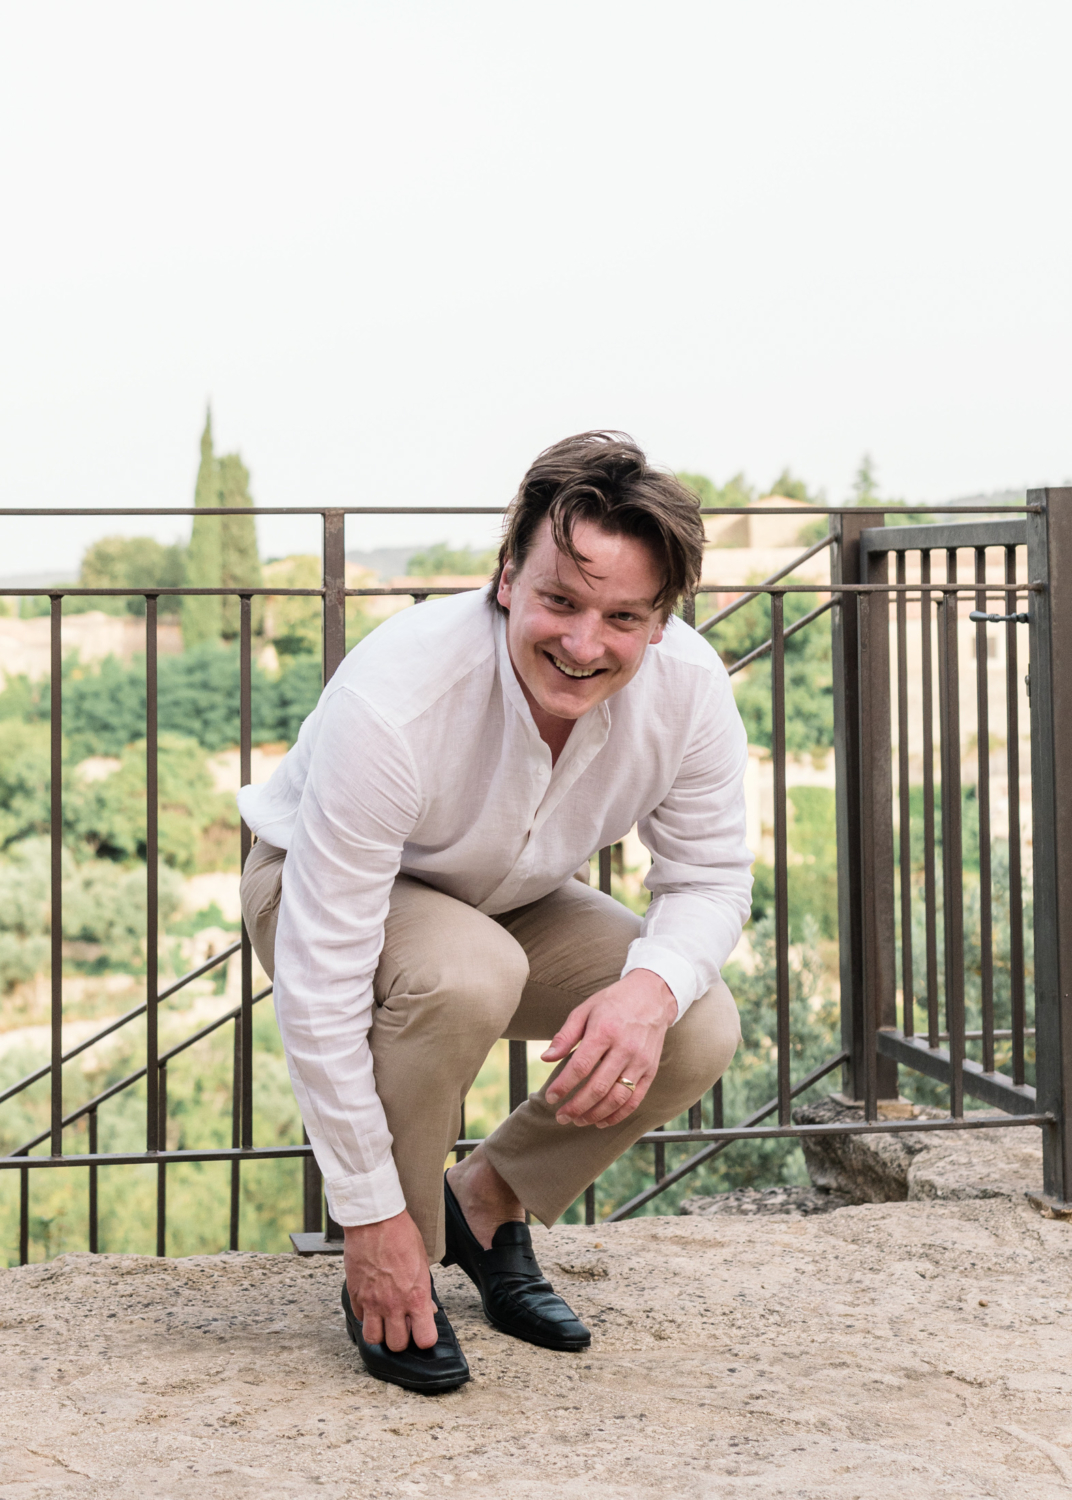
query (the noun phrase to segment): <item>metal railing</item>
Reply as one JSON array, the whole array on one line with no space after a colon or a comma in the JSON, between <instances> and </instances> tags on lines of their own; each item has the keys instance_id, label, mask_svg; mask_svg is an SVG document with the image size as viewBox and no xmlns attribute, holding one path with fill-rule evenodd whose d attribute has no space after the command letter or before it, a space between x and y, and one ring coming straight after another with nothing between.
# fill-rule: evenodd
<instances>
[{"instance_id":1,"label":"metal railing","mask_svg":"<svg viewBox=\"0 0 1072 1500\"><path fill-rule=\"evenodd\" d=\"M650 1132L640 1144L654 1148L653 1183L608 1216L616 1220L632 1214L737 1141L862 1133L928 1132L1019 1125L1043 1128L1046 1195L1062 1204L1072 1193L1072 1000L1072 842L1056 837L1069 809L1058 771L1072 747L1072 489L1031 491L1026 507L999 507L1005 520L885 527L882 507L762 508L758 517L828 515L831 532L767 579L717 584L733 601L697 626L709 639L738 610L762 595L770 599L770 638L731 665L733 674L770 655L777 1095L735 1125L724 1124L721 1083L713 1091L707 1128L698 1102L688 1113L688 1129ZM160 599L205 593L239 598L239 755L241 784L252 779L252 602L257 596L321 598L323 678L328 680L346 653L346 600L402 593L416 600L460 590L430 586L346 588L346 516L500 514L496 507L214 509L212 515L308 515L322 518L323 572L320 588L5 588L0 595L50 597L51 886L51 1058L0 1094L0 1106L49 1076L50 1126L0 1159L0 1168L20 1173L19 1261L29 1257L30 1177L35 1170L70 1166L87 1170L90 1250L97 1251L99 1169L128 1163L156 1165L157 1254L167 1249L167 1169L176 1162L231 1163L230 1248L238 1248L241 1163L299 1156L303 1158L304 1235L329 1246L340 1234L325 1214L320 1177L308 1144L254 1145L252 1012L271 986L255 994L249 934L164 988L159 989L158 620ZM96 595L145 598L147 926L145 1000L72 1048L63 1048L62 810L63 599ZM842 1047L798 1081L791 1077L789 874L785 676L786 642L830 612L832 623ZM225 1025L234 1025L231 1147L168 1150L167 1064L179 1054ZM966 1023L958 610L964 595L974 606L977 742L980 869L980 1026ZM1005 622L1010 1025L997 1026L994 1000L989 683L985 614L997 612ZM145 1064L75 1109L64 1112L64 1066L92 1045L145 1016ZM166 1050L160 1049L160 1005L236 955L241 963L241 1003ZM1028 600L1035 1026L1029 1025L1020 804L1019 605ZM918 607L920 625L923 882L913 886L909 687L916 679L908 642L909 611ZM98 1110L145 1078L145 1150L99 1152ZM840 1067L845 1095L862 1102L863 1121L836 1125L794 1124L791 1101ZM946 1084L951 1108L946 1119L880 1119L880 1101L897 1098L899 1066ZM515 1108L529 1090L526 1043L510 1042L509 1101ZM797 567L829 547L830 582L793 582ZM817 606L787 626L784 601L790 594L819 595ZM64 1132L85 1119L89 1151L64 1155ZM131 515L127 510L6 511L2 516ZM665 1148L692 1142L701 1149L668 1173ZM1025 1082L1025 1038L1036 1040L1037 1087ZM1011 1041L1011 1076L995 1068L995 1042ZM599 850L599 888L611 891L611 850ZM966 1093L1001 1113L964 1116ZM971 582L958 581L958 559L965 550L975 559ZM996 549L1003 559L1001 580L988 578L987 558ZM586 1193L586 1221L596 1221L595 1186ZM248 857L252 836L241 824L241 863ZM151 511L152 515L206 515L189 508ZM926 1011L925 1035L917 1034L916 1003ZM745 508L704 510L709 515L750 514ZM932 560L945 555L944 577L933 576ZM982 1042L980 1062L965 1055L974 1040ZM458 1153L476 1146L463 1127ZM688 600L683 615L695 625L695 600ZM935 696L939 774L935 780Z\"/></svg>"}]
</instances>

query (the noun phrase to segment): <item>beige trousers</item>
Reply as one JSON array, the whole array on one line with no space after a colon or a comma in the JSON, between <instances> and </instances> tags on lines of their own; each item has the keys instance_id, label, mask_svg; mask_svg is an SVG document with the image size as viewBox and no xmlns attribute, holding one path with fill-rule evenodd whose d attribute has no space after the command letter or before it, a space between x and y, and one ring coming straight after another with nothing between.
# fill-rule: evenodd
<instances>
[{"instance_id":1,"label":"beige trousers","mask_svg":"<svg viewBox=\"0 0 1072 1500\"><path fill-rule=\"evenodd\" d=\"M369 1037L377 1089L393 1139L393 1153L408 1209L422 1233L431 1260L438 1260L444 1252L443 1168L459 1133L462 1102L496 1039L551 1039L577 1004L619 978L629 944L638 934L641 920L622 904L575 879L532 904L493 918L408 876L399 876L393 886L380 961L374 979L375 1012ZM740 1040L739 1013L727 988L720 980L667 1032L658 1073L642 1103L623 1123L604 1129L559 1125L541 1090L530 1095L485 1141L487 1156L527 1209L548 1226L642 1134L685 1111L725 1072ZM252 944L266 973L271 977L284 852L261 841L251 851L241 883L242 908Z\"/></svg>"}]
</instances>

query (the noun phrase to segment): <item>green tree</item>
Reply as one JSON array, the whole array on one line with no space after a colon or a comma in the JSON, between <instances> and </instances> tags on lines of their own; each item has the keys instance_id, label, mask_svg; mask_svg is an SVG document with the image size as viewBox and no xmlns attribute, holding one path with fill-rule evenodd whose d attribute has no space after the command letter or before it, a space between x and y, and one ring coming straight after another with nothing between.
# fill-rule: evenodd
<instances>
[{"instance_id":1,"label":"green tree","mask_svg":"<svg viewBox=\"0 0 1072 1500\"><path fill-rule=\"evenodd\" d=\"M706 475L681 470L675 477L696 495L702 507L718 507L737 508L749 505L756 499L755 489L747 481L743 473L734 474L721 489Z\"/></svg>"},{"instance_id":2,"label":"green tree","mask_svg":"<svg viewBox=\"0 0 1072 1500\"><path fill-rule=\"evenodd\" d=\"M852 483L850 505L871 505L878 502L877 479L873 457L866 452L861 458Z\"/></svg>"},{"instance_id":3,"label":"green tree","mask_svg":"<svg viewBox=\"0 0 1072 1500\"><path fill-rule=\"evenodd\" d=\"M261 568L257 544L255 518L251 516L222 516L219 521L221 558L220 583L222 587L259 587L261 583ZM249 490L249 472L237 453L221 456L218 462L219 484L219 504L224 507L251 507L253 503ZM221 633L226 638L237 638L240 628L240 600L236 597L224 597L221 602ZM257 598L253 602L254 628L258 628L263 612L263 602Z\"/></svg>"},{"instance_id":4,"label":"green tree","mask_svg":"<svg viewBox=\"0 0 1072 1500\"><path fill-rule=\"evenodd\" d=\"M209 407L201 440L201 458L195 490L195 505L200 513L193 520L187 558L187 582L191 587L212 588L221 586L222 566L220 519L206 514L219 506L221 489L219 462L214 454L211 412ZM184 596L182 611L183 638L187 648L218 639L222 633L222 607L219 595Z\"/></svg>"},{"instance_id":5,"label":"green tree","mask_svg":"<svg viewBox=\"0 0 1072 1500\"><path fill-rule=\"evenodd\" d=\"M477 552L467 547L459 549L450 549L446 542L441 541L410 557L407 566L408 575L417 577L489 575L496 565L498 557L497 549Z\"/></svg>"},{"instance_id":6,"label":"green tree","mask_svg":"<svg viewBox=\"0 0 1072 1500\"><path fill-rule=\"evenodd\" d=\"M819 504L821 498L819 494L814 495L809 492L805 482L792 476L790 469L786 466L780 474L772 483L768 493L774 496L797 500L811 504Z\"/></svg>"},{"instance_id":7,"label":"green tree","mask_svg":"<svg viewBox=\"0 0 1072 1500\"><path fill-rule=\"evenodd\" d=\"M78 581L81 586L95 588L154 587L181 587L185 578L185 551L179 544L164 545L152 538L111 536L101 539L90 546L82 557ZM94 609L116 615L125 613L145 617L145 601L141 595L124 598L90 596L65 600L64 613L84 613ZM180 604L177 598L165 596L160 603L161 613L176 613Z\"/></svg>"}]
</instances>

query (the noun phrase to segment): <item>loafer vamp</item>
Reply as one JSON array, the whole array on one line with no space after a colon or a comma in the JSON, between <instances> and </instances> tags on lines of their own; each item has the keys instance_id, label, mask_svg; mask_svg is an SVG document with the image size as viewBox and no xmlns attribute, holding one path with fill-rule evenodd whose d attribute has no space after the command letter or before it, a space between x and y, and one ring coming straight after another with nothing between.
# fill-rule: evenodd
<instances>
[{"instance_id":1,"label":"loafer vamp","mask_svg":"<svg viewBox=\"0 0 1072 1500\"><path fill-rule=\"evenodd\" d=\"M591 1338L590 1331L543 1277L525 1277L493 1274L486 1279L485 1308L492 1321L510 1333L524 1327L529 1341L565 1349L588 1348Z\"/></svg>"},{"instance_id":2,"label":"loafer vamp","mask_svg":"<svg viewBox=\"0 0 1072 1500\"><path fill-rule=\"evenodd\" d=\"M480 1291L483 1308L490 1321L502 1331L543 1347L574 1352L590 1347L591 1333L543 1276L532 1248L530 1231L524 1223L506 1222L496 1229L491 1249L485 1251L471 1232L449 1183L445 1180L447 1252L443 1264L458 1263Z\"/></svg>"}]
</instances>

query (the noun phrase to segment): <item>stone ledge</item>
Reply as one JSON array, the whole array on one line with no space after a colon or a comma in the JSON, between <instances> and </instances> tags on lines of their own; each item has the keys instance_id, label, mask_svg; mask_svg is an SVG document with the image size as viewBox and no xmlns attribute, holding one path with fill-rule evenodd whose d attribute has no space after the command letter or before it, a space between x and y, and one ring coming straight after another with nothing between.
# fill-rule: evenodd
<instances>
[{"instance_id":1,"label":"stone ledge","mask_svg":"<svg viewBox=\"0 0 1072 1500\"><path fill-rule=\"evenodd\" d=\"M187 1260L84 1254L0 1273L0 1345L5 1408L0 1441L0 1495L11 1500L364 1500L457 1497L474 1500L822 1500L903 1500L906 1495L1068 1500L1062 1465L1072 1464L1072 1234L1021 1203L992 1199L864 1205L806 1217L641 1218L619 1224L532 1231L546 1273L594 1330L591 1351L572 1357L520 1344L486 1324L475 1290L455 1266L436 1273L437 1286L471 1363L472 1383L445 1398L422 1398L369 1380L347 1339L339 1303L339 1264L289 1255L231 1254Z\"/></svg>"}]
</instances>

